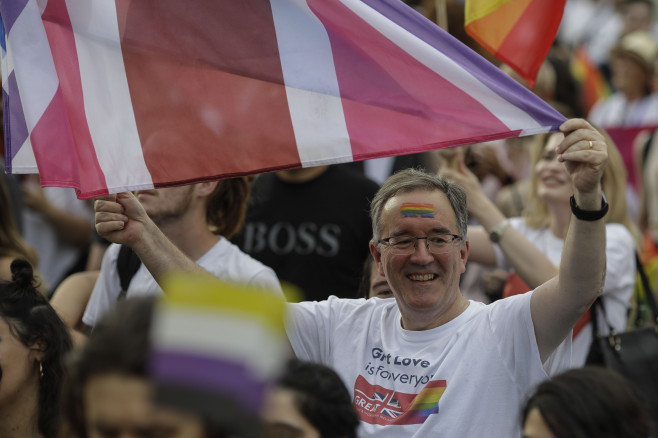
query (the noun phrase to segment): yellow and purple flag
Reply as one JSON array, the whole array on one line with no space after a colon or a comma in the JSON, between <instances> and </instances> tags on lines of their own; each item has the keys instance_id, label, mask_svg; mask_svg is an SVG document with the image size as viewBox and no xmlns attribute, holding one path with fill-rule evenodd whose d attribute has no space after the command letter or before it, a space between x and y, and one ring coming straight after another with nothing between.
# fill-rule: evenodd
<instances>
[{"instance_id":1,"label":"yellow and purple flag","mask_svg":"<svg viewBox=\"0 0 658 438\"><path fill-rule=\"evenodd\" d=\"M42 185L74 187L81 199L128 190L153 188L272 171L409 154L445 147L556 130L565 117L400 0L47 0L0 0L5 39L1 39L5 132L6 172L40 174Z\"/></svg>"},{"instance_id":2,"label":"yellow and purple flag","mask_svg":"<svg viewBox=\"0 0 658 438\"><path fill-rule=\"evenodd\" d=\"M547 55L556 36L562 17L566 0L466 0L465 27L468 34L497 58L507 64L521 76L532 89L540 67Z\"/></svg>"},{"instance_id":3,"label":"yellow and purple flag","mask_svg":"<svg viewBox=\"0 0 658 438\"><path fill-rule=\"evenodd\" d=\"M288 344L284 329L285 302L280 296L264 291L228 284L208 275L204 277L179 274L167 278L162 288L166 294L157 304L151 331L150 374L156 386L156 402L193 412L215 423L241 432L240 436L253 435L257 432L257 422L266 389L278 376L289 353Z\"/></svg>"}]
</instances>

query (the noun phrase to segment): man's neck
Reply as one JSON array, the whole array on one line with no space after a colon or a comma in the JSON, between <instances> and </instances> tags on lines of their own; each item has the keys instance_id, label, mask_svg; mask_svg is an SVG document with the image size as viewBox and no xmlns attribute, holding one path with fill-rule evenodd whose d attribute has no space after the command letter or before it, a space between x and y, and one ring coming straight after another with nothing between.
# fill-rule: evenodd
<instances>
[{"instance_id":1,"label":"man's neck","mask_svg":"<svg viewBox=\"0 0 658 438\"><path fill-rule=\"evenodd\" d=\"M186 215L179 218L175 221L166 222L158 225L165 236L187 256L192 260L196 261L210 250L218 241L221 238L211 232L204 218L196 217L193 215Z\"/></svg>"},{"instance_id":2,"label":"man's neck","mask_svg":"<svg viewBox=\"0 0 658 438\"><path fill-rule=\"evenodd\" d=\"M413 315L408 312L401 312L402 316L402 326L405 330L418 331L429 330L441 326L453 320L463 313L469 306L469 301L460 293L455 301L445 310L437 313L434 309L423 312L413 312Z\"/></svg>"}]
</instances>

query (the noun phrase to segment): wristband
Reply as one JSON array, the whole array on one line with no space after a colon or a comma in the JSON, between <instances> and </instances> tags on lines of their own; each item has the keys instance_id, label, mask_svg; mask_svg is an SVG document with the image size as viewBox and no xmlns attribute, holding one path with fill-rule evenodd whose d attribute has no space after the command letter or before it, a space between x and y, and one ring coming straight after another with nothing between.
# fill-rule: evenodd
<instances>
[{"instance_id":1,"label":"wristband","mask_svg":"<svg viewBox=\"0 0 658 438\"><path fill-rule=\"evenodd\" d=\"M489 235L490 240L495 243L499 242L505 230L509 227L510 223L508 219L504 219L492 229Z\"/></svg>"},{"instance_id":2,"label":"wristband","mask_svg":"<svg viewBox=\"0 0 658 438\"><path fill-rule=\"evenodd\" d=\"M570 199L570 204L572 212L576 218L585 221L596 221L602 218L607 214L609 207L605 194L602 191L602 196L601 209L592 211L590 210L584 210L580 209L576 203L574 196L572 195Z\"/></svg>"}]
</instances>

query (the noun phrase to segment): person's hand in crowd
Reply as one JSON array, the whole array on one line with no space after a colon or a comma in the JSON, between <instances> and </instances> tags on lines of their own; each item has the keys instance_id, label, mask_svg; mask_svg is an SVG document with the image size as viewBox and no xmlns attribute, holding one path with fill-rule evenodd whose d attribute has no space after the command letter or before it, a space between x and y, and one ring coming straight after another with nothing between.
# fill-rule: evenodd
<instances>
[{"instance_id":1,"label":"person's hand in crowd","mask_svg":"<svg viewBox=\"0 0 658 438\"><path fill-rule=\"evenodd\" d=\"M449 148L444 148L435 150L432 154L439 174L446 169L452 169L456 168L458 162L463 161L464 153L465 150L464 147L451 147Z\"/></svg>"},{"instance_id":2,"label":"person's hand in crowd","mask_svg":"<svg viewBox=\"0 0 658 438\"><path fill-rule=\"evenodd\" d=\"M502 298L505 285L507 281L509 274L506 270L500 269L495 269L482 275L482 285L484 293L493 301Z\"/></svg>"},{"instance_id":3,"label":"person's hand in crowd","mask_svg":"<svg viewBox=\"0 0 658 438\"><path fill-rule=\"evenodd\" d=\"M95 213L95 226L99 235L111 242L130 246L135 252L159 284L166 273L173 271L183 271L199 275L213 275L198 265L186 255L168 239L151 219L135 195L129 192L125 192L98 198L94 202Z\"/></svg>"},{"instance_id":4,"label":"person's hand in crowd","mask_svg":"<svg viewBox=\"0 0 658 438\"><path fill-rule=\"evenodd\" d=\"M477 218L485 203L491 203L484 192L478 178L466 165L462 156L454 162L454 167L446 167L439 170L438 174L446 180L457 183L465 189L467 196L467 207L469 212Z\"/></svg>"},{"instance_id":5,"label":"person's hand in crowd","mask_svg":"<svg viewBox=\"0 0 658 438\"><path fill-rule=\"evenodd\" d=\"M495 151L490 145L485 144L467 145L464 155L464 163L478 178L481 182L486 176L494 176L502 183L506 183L510 178L505 170L502 166Z\"/></svg>"},{"instance_id":6,"label":"person's hand in crowd","mask_svg":"<svg viewBox=\"0 0 658 438\"><path fill-rule=\"evenodd\" d=\"M109 241L115 243L133 246L143 237L145 228L152 223L141 204L133 194L129 192L125 192L98 198L97 198L94 204L95 214L95 224L98 234Z\"/></svg>"},{"instance_id":7,"label":"person's hand in crowd","mask_svg":"<svg viewBox=\"0 0 658 438\"><path fill-rule=\"evenodd\" d=\"M577 205L587 210L598 210L600 206L600 183L607 160L607 145L602 135L584 119L571 119L560 125L560 130L565 134L565 138L557 147L558 160L564 163L571 176L577 202L580 195L594 194L594 195L582 201L590 205Z\"/></svg>"}]
</instances>

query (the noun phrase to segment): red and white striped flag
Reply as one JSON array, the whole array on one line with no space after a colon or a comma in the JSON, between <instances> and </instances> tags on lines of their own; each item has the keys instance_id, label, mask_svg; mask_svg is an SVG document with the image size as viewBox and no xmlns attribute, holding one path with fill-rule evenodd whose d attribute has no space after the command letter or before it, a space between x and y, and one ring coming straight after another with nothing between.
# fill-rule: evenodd
<instances>
[{"instance_id":1,"label":"red and white striped flag","mask_svg":"<svg viewBox=\"0 0 658 438\"><path fill-rule=\"evenodd\" d=\"M558 127L565 119L541 100L399 0L0 0L0 9L6 37L2 52L3 95L5 99L6 171L16 173L40 173L42 185L74 187L82 198L128 190L158 187L254 173L413 153L459 144L545 132Z\"/></svg>"}]
</instances>

